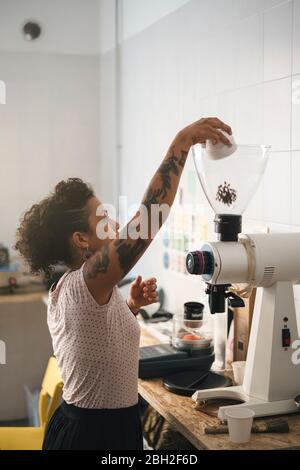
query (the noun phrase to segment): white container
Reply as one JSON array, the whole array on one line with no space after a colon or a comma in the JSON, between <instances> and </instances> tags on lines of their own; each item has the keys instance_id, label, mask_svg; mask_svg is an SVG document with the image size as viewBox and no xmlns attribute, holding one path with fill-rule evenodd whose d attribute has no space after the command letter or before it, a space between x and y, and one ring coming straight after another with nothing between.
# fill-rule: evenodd
<instances>
[{"instance_id":1,"label":"white container","mask_svg":"<svg viewBox=\"0 0 300 470\"><path fill-rule=\"evenodd\" d=\"M202 144L202 147L206 148L207 154L211 159L216 160L222 159L227 157L233 154L237 149L237 145L232 135L230 135L224 131L220 129L218 130L223 133L228 140L230 141L231 145L231 146L226 145L222 142L216 143L218 144L213 144L211 140L207 140L205 144Z\"/></svg>"},{"instance_id":2,"label":"white container","mask_svg":"<svg viewBox=\"0 0 300 470\"><path fill-rule=\"evenodd\" d=\"M245 370L246 361L234 361L236 362L232 362L233 375L236 385L242 385L244 380L244 376Z\"/></svg>"},{"instance_id":3,"label":"white container","mask_svg":"<svg viewBox=\"0 0 300 470\"><path fill-rule=\"evenodd\" d=\"M241 444L249 441L251 436L251 430L253 422L253 418L255 414L253 410L245 407L238 407L234 406L230 409L227 409L225 415L227 420L229 432L229 438L232 442Z\"/></svg>"}]
</instances>

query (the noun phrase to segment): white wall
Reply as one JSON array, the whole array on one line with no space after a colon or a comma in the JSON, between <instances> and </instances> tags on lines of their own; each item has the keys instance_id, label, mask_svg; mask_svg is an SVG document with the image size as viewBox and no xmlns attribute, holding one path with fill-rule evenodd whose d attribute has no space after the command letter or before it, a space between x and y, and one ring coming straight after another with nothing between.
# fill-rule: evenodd
<instances>
[{"instance_id":1,"label":"white wall","mask_svg":"<svg viewBox=\"0 0 300 470\"><path fill-rule=\"evenodd\" d=\"M149 27L185 4L190 1L188 0L120 0L120 7L122 11L122 38L125 40Z\"/></svg>"},{"instance_id":2,"label":"white wall","mask_svg":"<svg viewBox=\"0 0 300 470\"><path fill-rule=\"evenodd\" d=\"M99 38L99 4L98 0L0 0L0 51L12 51L53 53L62 54L98 54L100 49ZM22 27L27 19L32 19L38 21L42 28L42 34L41 39L33 43L24 41L21 32Z\"/></svg>"},{"instance_id":3,"label":"white wall","mask_svg":"<svg viewBox=\"0 0 300 470\"><path fill-rule=\"evenodd\" d=\"M122 84L121 193L128 195L131 202L138 202L150 177L164 155L171 140L179 129L201 116L216 115L232 125L238 143L264 143L273 145L273 150L264 180L245 215L244 226L268 225L275 230L298 230L300 226L300 189L298 182L300 175L300 99L292 101L292 88L300 78L300 0L293 0L192 0L169 14L161 18L157 3L157 17L138 1L123 0ZM199 286L194 280L162 268L162 246L157 242L143 258L138 267L143 273L156 275L167 290L169 307L176 309L186 299L196 298ZM149 20L146 29L145 14Z\"/></svg>"},{"instance_id":4,"label":"white wall","mask_svg":"<svg viewBox=\"0 0 300 470\"><path fill-rule=\"evenodd\" d=\"M1 224L0 237L1 241L11 247L13 242L19 216L29 207L47 194L59 180L72 176L77 176L91 182L98 190L100 177L98 122L99 67L97 58L69 56L42 55L38 57L34 54L6 53L0 52L0 75L7 83L7 103L0 106L0 152L1 164L0 209L1 219L6 221Z\"/></svg>"},{"instance_id":5,"label":"white wall","mask_svg":"<svg viewBox=\"0 0 300 470\"><path fill-rule=\"evenodd\" d=\"M100 192L99 196L103 202L111 204L117 205L119 189L119 157L120 151L118 143L119 139L120 108L119 110L119 84L121 79L120 75L118 55L119 51L118 43L119 39L119 34L118 13L116 8L117 4L116 0L99 0L99 16L100 48L99 67L100 73L99 90L100 116L99 126L101 171L100 174Z\"/></svg>"},{"instance_id":6,"label":"white wall","mask_svg":"<svg viewBox=\"0 0 300 470\"><path fill-rule=\"evenodd\" d=\"M0 212L1 220L0 241L11 248L14 242L18 219L24 211L47 194L59 180L72 176L77 176L92 183L98 192L100 184L99 127L99 56L95 54L99 48L98 13L98 2L84 2L77 0L62 1L30 0L25 1L13 0L0 0L0 80L5 81L7 90L6 105L0 105L0 158L1 163ZM20 22L31 17L41 21L44 28L44 35L36 43L23 41L19 28Z\"/></svg>"},{"instance_id":7,"label":"white wall","mask_svg":"<svg viewBox=\"0 0 300 470\"><path fill-rule=\"evenodd\" d=\"M116 31L117 27L116 20L116 0L99 0L98 3L99 16L98 20L99 38L99 46L100 54L104 54L109 51L115 48Z\"/></svg>"}]
</instances>

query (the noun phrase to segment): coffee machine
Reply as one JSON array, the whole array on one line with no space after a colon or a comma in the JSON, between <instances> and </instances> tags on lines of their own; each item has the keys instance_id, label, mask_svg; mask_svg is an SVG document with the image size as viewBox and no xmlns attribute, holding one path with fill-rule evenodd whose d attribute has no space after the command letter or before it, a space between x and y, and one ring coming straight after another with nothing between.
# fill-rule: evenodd
<instances>
[{"instance_id":1,"label":"coffee machine","mask_svg":"<svg viewBox=\"0 0 300 470\"><path fill-rule=\"evenodd\" d=\"M249 295L253 287L257 287L257 292L251 330L243 385L195 391L192 398L197 402L204 402L209 399L229 399L238 400L239 404L229 406L252 408L256 416L263 416L297 412L298 410L295 400L300 390L300 344L292 285L300 282L300 233L270 233L242 234L242 215L260 182L266 168L270 147L238 145L232 155L222 159L211 159L207 149L195 144L193 151L195 165L201 185L208 200L215 213L215 230L218 236L218 241L205 243L199 250L187 254L187 268L190 274L199 275L206 284L211 314L217 314L226 311L228 299L242 303L242 297ZM224 421L228 406L219 407L218 417Z\"/></svg>"}]
</instances>

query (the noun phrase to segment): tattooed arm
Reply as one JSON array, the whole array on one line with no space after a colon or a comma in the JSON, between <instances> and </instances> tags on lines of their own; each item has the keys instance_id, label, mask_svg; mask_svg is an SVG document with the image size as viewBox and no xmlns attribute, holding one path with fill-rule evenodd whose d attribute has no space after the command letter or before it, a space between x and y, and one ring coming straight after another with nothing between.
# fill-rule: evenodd
<instances>
[{"instance_id":1,"label":"tattooed arm","mask_svg":"<svg viewBox=\"0 0 300 470\"><path fill-rule=\"evenodd\" d=\"M197 143L202 143L209 139L215 143L222 142L227 145L231 145L229 141L219 129L224 130L230 134L232 129L217 118L206 118L198 121L180 131L173 141L166 155L152 179L145 193L139 210L126 226L118 234L118 239L108 240L99 251L86 261L84 268L84 274L87 285L94 296L101 303L105 302L112 289L134 266L146 250L164 222L174 201L184 166L191 146Z\"/></svg>"}]
</instances>

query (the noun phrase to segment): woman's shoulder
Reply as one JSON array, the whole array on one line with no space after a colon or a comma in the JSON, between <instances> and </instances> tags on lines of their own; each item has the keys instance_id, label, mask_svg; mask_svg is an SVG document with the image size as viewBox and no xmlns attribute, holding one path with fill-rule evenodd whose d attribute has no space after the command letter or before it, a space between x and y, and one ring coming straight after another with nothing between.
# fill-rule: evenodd
<instances>
[{"instance_id":1,"label":"woman's shoulder","mask_svg":"<svg viewBox=\"0 0 300 470\"><path fill-rule=\"evenodd\" d=\"M76 304L80 310L80 305L83 304L87 307L89 311L108 309L114 305L119 299L119 293L116 285L113 289L107 303L100 305L89 290L83 274L84 262L79 269L67 271L58 282L56 286L54 285L52 289L49 293L49 296L52 304L61 303Z\"/></svg>"},{"instance_id":2,"label":"woman's shoulder","mask_svg":"<svg viewBox=\"0 0 300 470\"><path fill-rule=\"evenodd\" d=\"M68 290L71 294L71 292L76 290L76 283L78 289L79 270L74 270L68 269L60 278L59 280L51 285L49 292L49 303L55 306L62 297L65 297L65 294Z\"/></svg>"},{"instance_id":3,"label":"woman's shoulder","mask_svg":"<svg viewBox=\"0 0 300 470\"><path fill-rule=\"evenodd\" d=\"M54 294L59 291L62 285L66 279L72 272L70 269L67 269L61 276L57 281L53 282L49 290L49 294L53 295Z\"/></svg>"}]
</instances>

